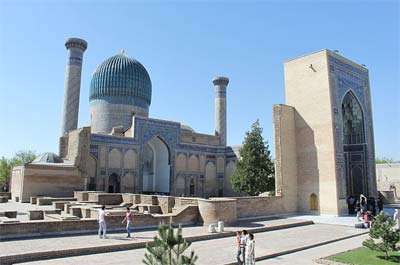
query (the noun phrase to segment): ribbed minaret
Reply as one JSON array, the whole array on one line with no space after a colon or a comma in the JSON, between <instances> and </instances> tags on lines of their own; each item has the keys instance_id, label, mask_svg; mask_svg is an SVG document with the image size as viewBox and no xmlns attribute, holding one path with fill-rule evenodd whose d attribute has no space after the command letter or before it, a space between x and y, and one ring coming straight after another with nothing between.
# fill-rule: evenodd
<instances>
[{"instance_id":1,"label":"ribbed minaret","mask_svg":"<svg viewBox=\"0 0 400 265\"><path fill-rule=\"evenodd\" d=\"M226 146L227 140L227 122L226 115L227 111L226 102L226 88L230 80L226 77L214 77L213 82L215 89L215 132L220 138L220 144Z\"/></svg>"},{"instance_id":2,"label":"ribbed minaret","mask_svg":"<svg viewBox=\"0 0 400 265\"><path fill-rule=\"evenodd\" d=\"M68 51L67 65L66 67L65 86L64 101L62 119L62 136L68 132L77 128L79 108L80 88L81 82L82 60L84 51L87 49L87 43L85 40L77 38L70 38L66 41L65 45Z\"/></svg>"}]
</instances>

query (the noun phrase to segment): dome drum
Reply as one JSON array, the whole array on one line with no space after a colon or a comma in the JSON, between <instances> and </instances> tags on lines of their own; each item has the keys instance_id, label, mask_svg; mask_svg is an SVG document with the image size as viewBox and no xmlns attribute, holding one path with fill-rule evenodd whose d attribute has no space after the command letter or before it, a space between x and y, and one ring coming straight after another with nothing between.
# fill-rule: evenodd
<instances>
[{"instance_id":1,"label":"dome drum","mask_svg":"<svg viewBox=\"0 0 400 265\"><path fill-rule=\"evenodd\" d=\"M99 66L94 73L91 83L89 100L90 100L92 132L97 133L110 133L113 127L122 125L126 129L131 126L132 115L144 116L148 117L148 110L151 103L151 97L152 87L150 78L148 73L142 64L135 60L128 57L124 54L118 54L108 59Z\"/></svg>"}]
</instances>

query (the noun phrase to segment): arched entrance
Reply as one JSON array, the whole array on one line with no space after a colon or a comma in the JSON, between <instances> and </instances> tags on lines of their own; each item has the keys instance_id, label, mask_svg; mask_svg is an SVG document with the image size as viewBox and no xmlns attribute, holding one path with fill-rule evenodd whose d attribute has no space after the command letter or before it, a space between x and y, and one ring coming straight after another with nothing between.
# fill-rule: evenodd
<instances>
[{"instance_id":1,"label":"arched entrance","mask_svg":"<svg viewBox=\"0 0 400 265\"><path fill-rule=\"evenodd\" d=\"M169 150L166 144L158 137L153 137L144 147L143 160L144 164L143 171L143 191L153 193L161 193L170 194L170 157Z\"/></svg>"},{"instance_id":2,"label":"arched entrance","mask_svg":"<svg viewBox=\"0 0 400 265\"><path fill-rule=\"evenodd\" d=\"M113 173L109 176L108 185L108 192L111 193L119 193L120 191L120 176L115 173Z\"/></svg>"},{"instance_id":3,"label":"arched entrance","mask_svg":"<svg viewBox=\"0 0 400 265\"><path fill-rule=\"evenodd\" d=\"M343 144L345 160L347 191L348 196L352 195L355 196L362 194L368 195L368 191L366 175L366 162L367 150L364 125L364 117L361 105L352 91L348 91L343 100L342 105L343 137Z\"/></svg>"}]
</instances>

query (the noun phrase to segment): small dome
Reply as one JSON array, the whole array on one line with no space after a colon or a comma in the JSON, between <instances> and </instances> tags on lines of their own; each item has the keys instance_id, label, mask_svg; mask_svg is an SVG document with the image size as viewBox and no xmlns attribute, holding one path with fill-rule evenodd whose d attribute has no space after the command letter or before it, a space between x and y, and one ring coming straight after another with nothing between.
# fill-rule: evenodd
<instances>
[{"instance_id":1,"label":"small dome","mask_svg":"<svg viewBox=\"0 0 400 265\"><path fill-rule=\"evenodd\" d=\"M57 155L53 153L49 152L45 153L44 153L39 156L32 162L33 164L50 163L62 163L64 162L62 158L61 158Z\"/></svg>"},{"instance_id":2,"label":"small dome","mask_svg":"<svg viewBox=\"0 0 400 265\"><path fill-rule=\"evenodd\" d=\"M148 108L151 102L152 87L150 78L148 73L144 66L139 62L126 56L126 55L122 53L111 57L102 63L95 71L91 82L90 93L90 101L101 99L114 104L123 104L136 106L144 108Z\"/></svg>"},{"instance_id":3,"label":"small dome","mask_svg":"<svg viewBox=\"0 0 400 265\"><path fill-rule=\"evenodd\" d=\"M189 126L185 124L181 124L181 129L183 130L187 130L193 132L195 132L195 130Z\"/></svg>"}]
</instances>

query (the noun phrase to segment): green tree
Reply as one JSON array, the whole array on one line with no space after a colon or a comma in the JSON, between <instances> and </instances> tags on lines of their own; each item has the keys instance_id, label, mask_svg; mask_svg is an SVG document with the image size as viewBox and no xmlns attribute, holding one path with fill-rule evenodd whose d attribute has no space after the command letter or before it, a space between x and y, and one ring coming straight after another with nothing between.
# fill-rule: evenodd
<instances>
[{"instance_id":1,"label":"green tree","mask_svg":"<svg viewBox=\"0 0 400 265\"><path fill-rule=\"evenodd\" d=\"M37 156L36 152L34 151L29 150L25 151L18 151L15 155L12 160L13 160L14 166L22 165L28 163L32 162Z\"/></svg>"},{"instance_id":2,"label":"green tree","mask_svg":"<svg viewBox=\"0 0 400 265\"><path fill-rule=\"evenodd\" d=\"M160 225L158 229L158 236L154 237L154 242L151 244L146 244L146 250L145 257L143 263L147 265L194 265L197 259L197 257L192 250L189 257L182 254L190 247L191 243L186 241L183 237L181 228L175 229L168 225Z\"/></svg>"},{"instance_id":3,"label":"green tree","mask_svg":"<svg viewBox=\"0 0 400 265\"><path fill-rule=\"evenodd\" d=\"M391 217L386 215L382 211L375 219L369 233L370 238L364 241L363 245L373 250L380 251L385 253L385 258L388 259L390 251L396 251L396 244L400 242L400 231L395 229L395 221Z\"/></svg>"},{"instance_id":4,"label":"green tree","mask_svg":"<svg viewBox=\"0 0 400 265\"><path fill-rule=\"evenodd\" d=\"M8 182L12 172L11 172L13 167L21 165L32 162L36 157L37 156L35 152L33 151L27 150L29 151L19 151L10 159L3 157L0 160L0 185L3 185Z\"/></svg>"},{"instance_id":5,"label":"green tree","mask_svg":"<svg viewBox=\"0 0 400 265\"><path fill-rule=\"evenodd\" d=\"M0 160L0 186L7 182L9 177L11 174L11 164L9 160L7 158L3 157Z\"/></svg>"},{"instance_id":6,"label":"green tree","mask_svg":"<svg viewBox=\"0 0 400 265\"><path fill-rule=\"evenodd\" d=\"M378 164L384 164L393 163L396 161L393 158L381 157L382 158L378 157L375 159L375 163Z\"/></svg>"},{"instance_id":7,"label":"green tree","mask_svg":"<svg viewBox=\"0 0 400 265\"><path fill-rule=\"evenodd\" d=\"M261 128L258 120L251 125L251 130L247 132L244 140L243 145L239 151L240 157L235 171L231 178L231 183L235 191L240 192L244 192L252 196L256 196L264 192L274 190L274 164L271 159L268 143L263 140L262 133L262 128Z\"/></svg>"}]
</instances>

